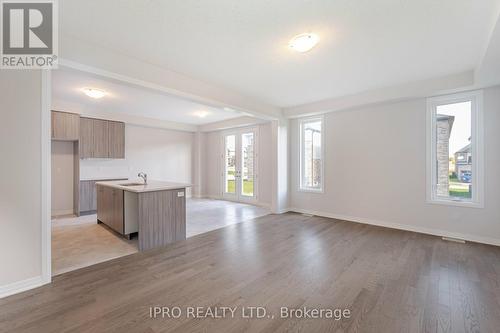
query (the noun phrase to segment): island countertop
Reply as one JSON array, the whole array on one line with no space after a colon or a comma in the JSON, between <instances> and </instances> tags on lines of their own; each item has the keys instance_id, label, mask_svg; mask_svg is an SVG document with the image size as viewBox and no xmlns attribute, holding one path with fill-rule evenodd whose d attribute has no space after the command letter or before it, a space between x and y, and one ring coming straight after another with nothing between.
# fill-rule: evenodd
<instances>
[{"instance_id":1,"label":"island countertop","mask_svg":"<svg viewBox=\"0 0 500 333\"><path fill-rule=\"evenodd\" d=\"M150 192L159 191L181 189L193 186L192 184L184 183L178 183L161 181L151 180L147 184L143 184L142 181L126 180L122 180L120 181L102 181L96 182L96 185L106 186L126 191L137 193Z\"/></svg>"}]
</instances>

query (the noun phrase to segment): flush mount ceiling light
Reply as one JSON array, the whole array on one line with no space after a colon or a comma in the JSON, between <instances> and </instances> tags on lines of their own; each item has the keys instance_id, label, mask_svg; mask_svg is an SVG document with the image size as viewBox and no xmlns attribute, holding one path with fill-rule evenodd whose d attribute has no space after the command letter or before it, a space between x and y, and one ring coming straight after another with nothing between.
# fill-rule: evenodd
<instances>
[{"instance_id":1,"label":"flush mount ceiling light","mask_svg":"<svg viewBox=\"0 0 500 333\"><path fill-rule=\"evenodd\" d=\"M107 94L106 91L100 89L92 88L83 88L82 90L87 96L92 98L99 99L103 97Z\"/></svg>"},{"instance_id":2,"label":"flush mount ceiling light","mask_svg":"<svg viewBox=\"0 0 500 333\"><path fill-rule=\"evenodd\" d=\"M201 118L205 118L208 114L209 116L209 112L207 111L201 110L203 111L200 111L194 112L194 115Z\"/></svg>"},{"instance_id":3,"label":"flush mount ceiling light","mask_svg":"<svg viewBox=\"0 0 500 333\"><path fill-rule=\"evenodd\" d=\"M302 53L306 52L310 50L318 43L319 39L319 38L316 34L312 33L304 33L296 36L291 39L289 43L289 47L293 50Z\"/></svg>"},{"instance_id":4,"label":"flush mount ceiling light","mask_svg":"<svg viewBox=\"0 0 500 333\"><path fill-rule=\"evenodd\" d=\"M227 107L224 107L223 110L227 112L236 113L240 113L240 111Z\"/></svg>"}]
</instances>

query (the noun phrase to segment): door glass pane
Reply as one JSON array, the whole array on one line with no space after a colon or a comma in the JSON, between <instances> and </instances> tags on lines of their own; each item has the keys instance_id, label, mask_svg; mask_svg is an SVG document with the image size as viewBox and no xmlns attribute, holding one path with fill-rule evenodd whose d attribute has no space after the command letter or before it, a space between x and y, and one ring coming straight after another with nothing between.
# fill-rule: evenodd
<instances>
[{"instance_id":1,"label":"door glass pane","mask_svg":"<svg viewBox=\"0 0 500 333\"><path fill-rule=\"evenodd\" d=\"M235 194L236 192L235 186L236 166L235 164L236 160L236 135L229 135L225 137L225 192L228 193Z\"/></svg>"},{"instance_id":2,"label":"door glass pane","mask_svg":"<svg viewBox=\"0 0 500 333\"><path fill-rule=\"evenodd\" d=\"M472 175L472 159L473 159L471 147L472 113L472 103L468 101L466 102L442 105L438 106L436 111L436 155L437 181L436 188L438 196L465 199L471 199L473 190Z\"/></svg>"},{"instance_id":3,"label":"door glass pane","mask_svg":"<svg viewBox=\"0 0 500 333\"><path fill-rule=\"evenodd\" d=\"M254 132L242 134L242 152L241 157L242 155L241 186L241 194L244 196L254 196L254 181L255 175L254 150L255 146L254 141Z\"/></svg>"}]
</instances>

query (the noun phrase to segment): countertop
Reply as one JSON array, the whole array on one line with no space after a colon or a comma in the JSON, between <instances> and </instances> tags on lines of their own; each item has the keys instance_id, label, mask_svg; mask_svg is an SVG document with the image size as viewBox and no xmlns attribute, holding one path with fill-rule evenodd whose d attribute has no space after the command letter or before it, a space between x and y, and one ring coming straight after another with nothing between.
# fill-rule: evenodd
<instances>
[{"instance_id":1,"label":"countertop","mask_svg":"<svg viewBox=\"0 0 500 333\"><path fill-rule=\"evenodd\" d=\"M144 184L129 186L124 186L121 184L138 183L142 183L142 180L123 180L119 181L100 181L95 184L98 185L107 186L131 192L138 193L158 191L169 190L182 189L193 186L192 184L182 183L177 183L161 181L151 180L145 185Z\"/></svg>"},{"instance_id":2,"label":"countertop","mask_svg":"<svg viewBox=\"0 0 500 333\"><path fill-rule=\"evenodd\" d=\"M126 177L99 177L85 178L81 178L80 181L113 181L111 180L127 181L128 179L128 177L124 176Z\"/></svg>"}]
</instances>

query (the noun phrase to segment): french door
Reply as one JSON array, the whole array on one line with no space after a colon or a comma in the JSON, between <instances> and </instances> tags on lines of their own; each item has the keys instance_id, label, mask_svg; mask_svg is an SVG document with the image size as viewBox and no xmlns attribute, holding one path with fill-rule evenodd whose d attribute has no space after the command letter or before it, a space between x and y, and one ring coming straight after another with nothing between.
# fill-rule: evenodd
<instances>
[{"instance_id":1,"label":"french door","mask_svg":"<svg viewBox=\"0 0 500 333\"><path fill-rule=\"evenodd\" d=\"M223 198L229 200L250 203L255 203L257 200L257 160L258 156L257 149L258 132L256 128L250 128L225 132L223 136L223 165L222 180Z\"/></svg>"}]
</instances>

